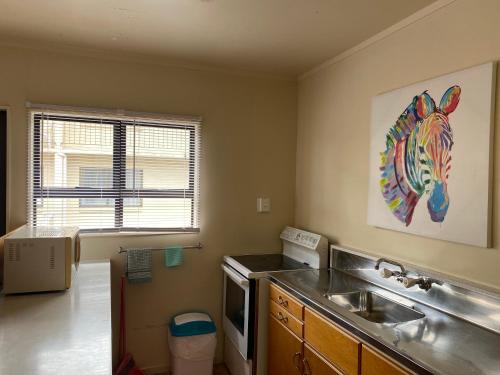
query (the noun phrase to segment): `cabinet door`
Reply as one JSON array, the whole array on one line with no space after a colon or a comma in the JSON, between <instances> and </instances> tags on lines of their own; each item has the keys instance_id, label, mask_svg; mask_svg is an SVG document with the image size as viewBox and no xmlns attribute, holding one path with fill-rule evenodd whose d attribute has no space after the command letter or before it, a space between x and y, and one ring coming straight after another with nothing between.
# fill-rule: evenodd
<instances>
[{"instance_id":1,"label":"cabinet door","mask_svg":"<svg viewBox=\"0 0 500 375\"><path fill-rule=\"evenodd\" d=\"M304 358L303 362L304 364L304 375L341 375L341 372L334 368L334 367L307 345L304 345Z\"/></svg>"},{"instance_id":2,"label":"cabinet door","mask_svg":"<svg viewBox=\"0 0 500 375\"><path fill-rule=\"evenodd\" d=\"M366 347L368 346L363 345L362 350L362 358L361 375L377 375L381 374L388 375L407 375L411 373L405 370L388 359L387 360L384 356L373 349Z\"/></svg>"},{"instance_id":3,"label":"cabinet door","mask_svg":"<svg viewBox=\"0 0 500 375\"><path fill-rule=\"evenodd\" d=\"M269 315L268 336L268 375L301 375L302 345L303 347L302 340L301 340L285 327L275 318L271 315Z\"/></svg>"}]
</instances>

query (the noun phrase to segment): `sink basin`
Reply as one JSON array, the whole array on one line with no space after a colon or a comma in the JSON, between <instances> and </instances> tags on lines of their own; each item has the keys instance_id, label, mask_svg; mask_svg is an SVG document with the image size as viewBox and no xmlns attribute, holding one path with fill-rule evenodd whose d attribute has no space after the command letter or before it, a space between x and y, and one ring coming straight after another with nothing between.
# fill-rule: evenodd
<instances>
[{"instance_id":1,"label":"sink basin","mask_svg":"<svg viewBox=\"0 0 500 375\"><path fill-rule=\"evenodd\" d=\"M355 291L357 292L339 293L328 293L323 296L339 306L343 307L369 321L377 323L400 323L423 318L426 315L400 303L393 301L374 292L366 291Z\"/></svg>"}]
</instances>

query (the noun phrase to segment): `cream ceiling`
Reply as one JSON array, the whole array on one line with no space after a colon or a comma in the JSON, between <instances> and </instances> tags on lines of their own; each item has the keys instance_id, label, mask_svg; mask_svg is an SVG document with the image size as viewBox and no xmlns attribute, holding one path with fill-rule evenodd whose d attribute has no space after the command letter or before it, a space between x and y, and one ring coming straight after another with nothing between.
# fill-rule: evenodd
<instances>
[{"instance_id":1,"label":"cream ceiling","mask_svg":"<svg viewBox=\"0 0 500 375\"><path fill-rule=\"evenodd\" d=\"M433 0L42 0L0 0L0 42L64 48L72 48L143 56L153 60L174 61L200 65L292 75L300 74L368 38L433 2Z\"/></svg>"}]
</instances>

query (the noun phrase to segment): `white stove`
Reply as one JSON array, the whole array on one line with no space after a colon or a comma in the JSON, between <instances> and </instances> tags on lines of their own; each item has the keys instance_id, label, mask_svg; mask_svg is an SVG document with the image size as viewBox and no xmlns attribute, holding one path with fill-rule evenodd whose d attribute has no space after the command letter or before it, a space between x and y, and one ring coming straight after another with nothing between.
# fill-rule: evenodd
<instances>
[{"instance_id":1,"label":"white stove","mask_svg":"<svg viewBox=\"0 0 500 375\"><path fill-rule=\"evenodd\" d=\"M290 227L285 227L280 236L283 246L282 253L272 254L261 254L234 256L225 256L222 266L224 273L224 293L223 326L225 334L225 362L232 374L243 375L266 375L267 359L267 327L269 275L275 272L284 272L305 269L328 268L328 241L326 237L313 233Z\"/></svg>"},{"instance_id":2,"label":"white stove","mask_svg":"<svg viewBox=\"0 0 500 375\"><path fill-rule=\"evenodd\" d=\"M283 254L261 254L257 255L225 256L224 259L225 264L229 265L246 278L249 279L254 279L265 278L270 274L276 272L280 272L294 270L311 268L308 264L299 262L292 258Z\"/></svg>"}]
</instances>

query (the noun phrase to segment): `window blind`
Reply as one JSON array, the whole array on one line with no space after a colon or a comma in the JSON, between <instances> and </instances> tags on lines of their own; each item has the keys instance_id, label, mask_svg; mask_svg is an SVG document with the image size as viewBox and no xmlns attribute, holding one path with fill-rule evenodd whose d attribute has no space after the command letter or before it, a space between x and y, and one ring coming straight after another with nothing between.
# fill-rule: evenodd
<instances>
[{"instance_id":1,"label":"window blind","mask_svg":"<svg viewBox=\"0 0 500 375\"><path fill-rule=\"evenodd\" d=\"M32 105L29 111L30 131L28 167L28 221L33 226L58 225L79 226L84 232L105 231L190 231L199 229L199 179L201 119L195 118L132 113L123 111L119 113L49 106L40 108Z\"/></svg>"}]
</instances>

